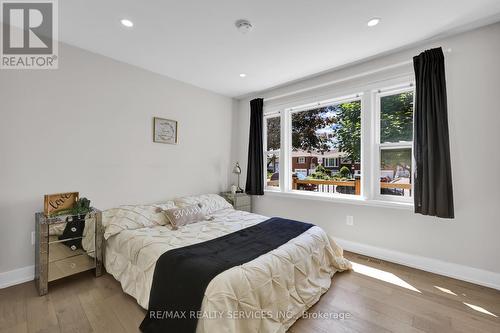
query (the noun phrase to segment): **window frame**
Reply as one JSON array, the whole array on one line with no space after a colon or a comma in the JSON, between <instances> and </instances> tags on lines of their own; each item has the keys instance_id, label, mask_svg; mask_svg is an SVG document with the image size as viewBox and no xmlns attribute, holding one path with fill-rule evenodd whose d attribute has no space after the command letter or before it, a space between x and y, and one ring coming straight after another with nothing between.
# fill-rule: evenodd
<instances>
[{"instance_id":1,"label":"window frame","mask_svg":"<svg viewBox=\"0 0 500 333\"><path fill-rule=\"evenodd\" d=\"M413 196L408 200L399 200L390 195L380 195L380 152L376 146L376 135L380 135L379 113L376 108L377 98L377 93L399 90L413 90L415 99L415 81L413 71L393 76L358 84L341 87L336 85L317 91L313 94L296 98L288 98L266 101L264 105L264 118L280 115L281 135L279 156L280 160L279 167L280 172L279 187L267 187L265 178L264 191L271 196L290 197L299 199L316 200L333 203L340 203L409 210L413 210ZM291 113L339 103L346 102L353 100L361 100L361 150L360 157L361 191L360 195L336 194L292 190L291 168L292 164L292 129ZM415 163L412 151L412 178L414 178ZM263 130L267 134L267 119ZM264 164L265 173L267 171L266 164ZM267 143L264 139L265 148L267 148ZM267 152L264 151L267 163Z\"/></svg>"},{"instance_id":2,"label":"window frame","mask_svg":"<svg viewBox=\"0 0 500 333\"><path fill-rule=\"evenodd\" d=\"M323 158L324 163L324 167L333 168L338 168L340 165L340 158L336 157L338 158ZM329 161L332 160L335 162L331 165L330 165Z\"/></svg>"},{"instance_id":3,"label":"window frame","mask_svg":"<svg viewBox=\"0 0 500 333\"><path fill-rule=\"evenodd\" d=\"M294 113L297 113L312 110L322 107L326 107L332 105L336 105L355 101L359 101L361 105L361 113L360 111L361 124L363 121L363 104L362 93L357 93L334 98L327 99L323 101L306 104L288 108L284 110L283 115L287 124L286 131L286 137L288 138L286 148L289 163L283 173L283 177L285 182L285 192L292 193L304 193L304 195L318 195L319 192L312 192L301 190L294 190L292 184L292 178L291 176L293 172L291 169L293 161L292 153L293 149L292 144L292 118ZM319 193L322 196L334 198L339 198L362 197L363 193L363 187L361 184L361 191L360 195L356 195L339 193Z\"/></svg>"},{"instance_id":4,"label":"window frame","mask_svg":"<svg viewBox=\"0 0 500 333\"><path fill-rule=\"evenodd\" d=\"M413 92L413 107L415 107L415 86L413 80L411 82L403 86L390 87L373 91L375 104L373 109L374 113L374 122L373 126L374 134L374 140L373 159L372 168L375 175L372 179L373 183L372 187L374 192L372 194L376 200L383 201L411 203L413 202L414 186L414 181L415 163L413 151L414 134L412 130L412 141L405 141L385 143L381 143L381 100L383 97L395 95L407 92ZM397 149L410 149L411 153L411 196L407 197L385 194L381 194L380 177L381 154L383 150L394 150ZM413 116L412 125L414 120L414 111Z\"/></svg>"},{"instance_id":5,"label":"window frame","mask_svg":"<svg viewBox=\"0 0 500 333\"><path fill-rule=\"evenodd\" d=\"M268 154L276 154L280 160L283 159L282 158L281 153L283 145L283 126L281 116L281 111L275 112L264 114L263 119L263 158L264 164L263 162L264 174L264 187L263 187L265 191L277 191L277 192L281 191L282 186L281 185L282 181L281 180L282 176L281 169L281 161L280 162L278 171L280 176L279 177L279 181L278 186L267 186L267 162ZM267 150L268 146L267 145L267 121L271 118L280 118L280 149L276 150Z\"/></svg>"}]
</instances>

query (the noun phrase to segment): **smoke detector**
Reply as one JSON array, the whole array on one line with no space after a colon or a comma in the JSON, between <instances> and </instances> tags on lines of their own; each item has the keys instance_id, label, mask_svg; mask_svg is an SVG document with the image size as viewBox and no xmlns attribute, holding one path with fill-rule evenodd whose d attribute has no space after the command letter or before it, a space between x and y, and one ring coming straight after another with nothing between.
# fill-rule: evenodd
<instances>
[{"instance_id":1,"label":"smoke detector","mask_svg":"<svg viewBox=\"0 0 500 333\"><path fill-rule=\"evenodd\" d=\"M248 21L248 20L242 19L235 21L235 25L239 31L243 34L245 34L251 31L253 28L252 24Z\"/></svg>"}]
</instances>

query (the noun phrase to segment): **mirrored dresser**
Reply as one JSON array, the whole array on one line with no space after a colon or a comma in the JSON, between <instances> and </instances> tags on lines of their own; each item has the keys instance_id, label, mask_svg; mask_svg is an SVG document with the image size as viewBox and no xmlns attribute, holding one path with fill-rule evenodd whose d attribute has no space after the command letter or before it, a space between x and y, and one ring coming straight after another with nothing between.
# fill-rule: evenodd
<instances>
[{"instance_id":1,"label":"mirrored dresser","mask_svg":"<svg viewBox=\"0 0 500 333\"><path fill-rule=\"evenodd\" d=\"M35 258L35 282L40 296L48 293L48 283L74 274L93 269L96 277L102 275L102 246L103 242L102 215L101 211L93 208L87 215L64 215L52 217L47 217L41 212L35 214L36 225Z\"/></svg>"}]
</instances>

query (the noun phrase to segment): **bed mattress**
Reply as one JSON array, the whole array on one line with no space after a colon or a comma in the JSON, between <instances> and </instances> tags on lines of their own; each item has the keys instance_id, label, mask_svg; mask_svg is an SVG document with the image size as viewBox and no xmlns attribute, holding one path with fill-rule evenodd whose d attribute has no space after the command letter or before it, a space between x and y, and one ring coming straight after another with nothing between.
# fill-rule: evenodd
<instances>
[{"instance_id":1,"label":"bed mattress","mask_svg":"<svg viewBox=\"0 0 500 333\"><path fill-rule=\"evenodd\" d=\"M332 275L336 272L350 268L350 262L343 258L342 251L335 243L321 228L315 226L276 249L249 262L229 269L218 275L210 282L205 292L197 328L197 333L212 332L284 332L309 308L318 301L321 295L329 289ZM167 225L154 225L135 229L106 227L105 267L121 284L124 291L136 299L140 306L147 310L156 261L166 251L216 238L267 220L268 218L261 215L225 208L212 213L212 220L187 225L177 230L173 230Z\"/></svg>"}]
</instances>

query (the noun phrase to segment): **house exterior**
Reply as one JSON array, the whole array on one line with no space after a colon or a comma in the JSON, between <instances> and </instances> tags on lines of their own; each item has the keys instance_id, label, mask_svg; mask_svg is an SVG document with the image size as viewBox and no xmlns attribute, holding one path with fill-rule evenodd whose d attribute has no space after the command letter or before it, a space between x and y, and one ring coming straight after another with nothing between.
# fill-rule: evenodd
<instances>
[{"instance_id":1,"label":"house exterior","mask_svg":"<svg viewBox=\"0 0 500 333\"><path fill-rule=\"evenodd\" d=\"M309 152L301 150L292 151L292 173L300 173L306 176L312 175L318 165L322 165L333 173L337 172L344 166L348 167L351 170L352 165L350 160L345 159L346 154L335 150L323 153L313 152ZM354 165L354 173L359 173L361 163L357 162Z\"/></svg>"},{"instance_id":2,"label":"house exterior","mask_svg":"<svg viewBox=\"0 0 500 333\"><path fill-rule=\"evenodd\" d=\"M305 152L306 151L292 151L292 173L300 173L306 176L310 175L315 169L319 163L317 154Z\"/></svg>"}]
</instances>

